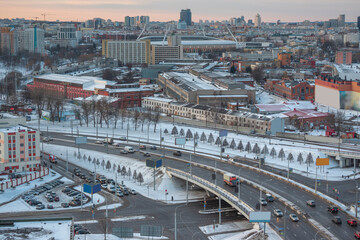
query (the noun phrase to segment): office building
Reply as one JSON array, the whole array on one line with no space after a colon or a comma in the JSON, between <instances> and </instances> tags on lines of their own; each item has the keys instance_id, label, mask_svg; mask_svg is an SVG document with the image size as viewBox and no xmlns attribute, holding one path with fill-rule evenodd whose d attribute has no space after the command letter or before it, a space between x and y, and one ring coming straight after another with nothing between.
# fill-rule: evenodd
<instances>
[{"instance_id":1,"label":"office building","mask_svg":"<svg viewBox=\"0 0 360 240\"><path fill-rule=\"evenodd\" d=\"M189 9L182 9L180 13L180 18L179 22L183 22L182 21L186 23L188 27L189 26L192 25L192 17L191 10Z\"/></svg>"},{"instance_id":2,"label":"office building","mask_svg":"<svg viewBox=\"0 0 360 240\"><path fill-rule=\"evenodd\" d=\"M120 60L124 64L130 63L139 64L150 64L151 56L150 52L151 48L150 44L150 40L140 41L123 41L103 40L102 44L103 48L103 54L106 58L110 58Z\"/></svg>"},{"instance_id":3,"label":"office building","mask_svg":"<svg viewBox=\"0 0 360 240\"><path fill-rule=\"evenodd\" d=\"M256 27L260 27L261 25L261 18L260 14L256 14L254 21L254 26Z\"/></svg>"},{"instance_id":4,"label":"office building","mask_svg":"<svg viewBox=\"0 0 360 240\"><path fill-rule=\"evenodd\" d=\"M338 21L338 27L345 27L345 14L341 14L340 16L339 14Z\"/></svg>"},{"instance_id":5,"label":"office building","mask_svg":"<svg viewBox=\"0 0 360 240\"><path fill-rule=\"evenodd\" d=\"M75 34L76 30L75 26L60 26L60 27L57 34L57 39L76 39L76 38Z\"/></svg>"},{"instance_id":6,"label":"office building","mask_svg":"<svg viewBox=\"0 0 360 240\"><path fill-rule=\"evenodd\" d=\"M350 51L340 51L336 52L335 60L336 64L351 64L352 62L352 52Z\"/></svg>"},{"instance_id":7,"label":"office building","mask_svg":"<svg viewBox=\"0 0 360 240\"><path fill-rule=\"evenodd\" d=\"M0 129L0 143L1 141L0 150L0 172L3 174L16 172L35 171L39 170L40 164L40 136L38 131L27 128L19 125Z\"/></svg>"},{"instance_id":8,"label":"office building","mask_svg":"<svg viewBox=\"0 0 360 240\"><path fill-rule=\"evenodd\" d=\"M181 44L181 37L179 36L169 36L168 39L168 45L152 45L152 64L157 64L165 60L176 60L183 59L183 47Z\"/></svg>"},{"instance_id":9,"label":"office building","mask_svg":"<svg viewBox=\"0 0 360 240\"><path fill-rule=\"evenodd\" d=\"M130 17L129 16L125 16L124 22L125 26L126 27L130 27Z\"/></svg>"}]
</instances>

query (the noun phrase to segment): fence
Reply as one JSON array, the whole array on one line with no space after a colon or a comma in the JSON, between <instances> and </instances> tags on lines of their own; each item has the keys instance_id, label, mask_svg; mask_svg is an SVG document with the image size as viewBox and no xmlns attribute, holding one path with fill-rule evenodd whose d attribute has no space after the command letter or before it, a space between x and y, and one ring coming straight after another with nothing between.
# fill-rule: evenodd
<instances>
[{"instance_id":1,"label":"fence","mask_svg":"<svg viewBox=\"0 0 360 240\"><path fill-rule=\"evenodd\" d=\"M12 187L18 186L33 180L40 178L49 174L49 168L42 168L42 170L34 172L30 172L24 176L20 178L15 178L7 180L9 181L4 181L0 183L0 189L3 191Z\"/></svg>"}]
</instances>

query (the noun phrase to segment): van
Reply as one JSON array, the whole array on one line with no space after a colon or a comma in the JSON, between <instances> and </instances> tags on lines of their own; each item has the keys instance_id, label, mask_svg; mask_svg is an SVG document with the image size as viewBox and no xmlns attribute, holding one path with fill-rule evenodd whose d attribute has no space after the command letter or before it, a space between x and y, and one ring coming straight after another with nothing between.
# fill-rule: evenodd
<instances>
[{"instance_id":1,"label":"van","mask_svg":"<svg viewBox=\"0 0 360 240\"><path fill-rule=\"evenodd\" d=\"M129 153L134 153L134 151L133 147L127 146L125 146L124 149L126 151Z\"/></svg>"},{"instance_id":2,"label":"van","mask_svg":"<svg viewBox=\"0 0 360 240\"><path fill-rule=\"evenodd\" d=\"M113 139L111 138L105 138L103 141L104 144L108 144L112 145L113 143Z\"/></svg>"}]
</instances>

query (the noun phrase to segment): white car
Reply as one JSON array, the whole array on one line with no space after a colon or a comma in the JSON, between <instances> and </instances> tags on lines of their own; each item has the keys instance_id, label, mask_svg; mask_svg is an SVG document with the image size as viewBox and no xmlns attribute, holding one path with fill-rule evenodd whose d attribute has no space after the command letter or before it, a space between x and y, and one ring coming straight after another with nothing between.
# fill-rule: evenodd
<instances>
[{"instance_id":1,"label":"white car","mask_svg":"<svg viewBox=\"0 0 360 240\"><path fill-rule=\"evenodd\" d=\"M282 217L283 216L283 212L279 209L274 209L273 214L274 212L274 215L278 217Z\"/></svg>"},{"instance_id":2,"label":"white car","mask_svg":"<svg viewBox=\"0 0 360 240\"><path fill-rule=\"evenodd\" d=\"M296 214L290 214L289 216L292 221L294 222L298 222L299 220L299 219Z\"/></svg>"}]
</instances>

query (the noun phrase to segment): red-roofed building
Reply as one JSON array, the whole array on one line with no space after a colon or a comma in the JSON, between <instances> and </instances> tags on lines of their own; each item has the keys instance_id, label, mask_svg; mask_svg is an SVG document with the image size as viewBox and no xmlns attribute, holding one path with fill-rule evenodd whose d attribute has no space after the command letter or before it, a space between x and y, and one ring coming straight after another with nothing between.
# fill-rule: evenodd
<instances>
[{"instance_id":1,"label":"red-roofed building","mask_svg":"<svg viewBox=\"0 0 360 240\"><path fill-rule=\"evenodd\" d=\"M315 110L309 109L301 110L293 109L295 110L284 113L283 114L289 118L290 122L294 123L297 122L298 128L304 129L305 128L311 129L317 126L323 125L325 126L329 125L330 121L329 121L332 116L332 115L326 112L319 112Z\"/></svg>"}]
</instances>

